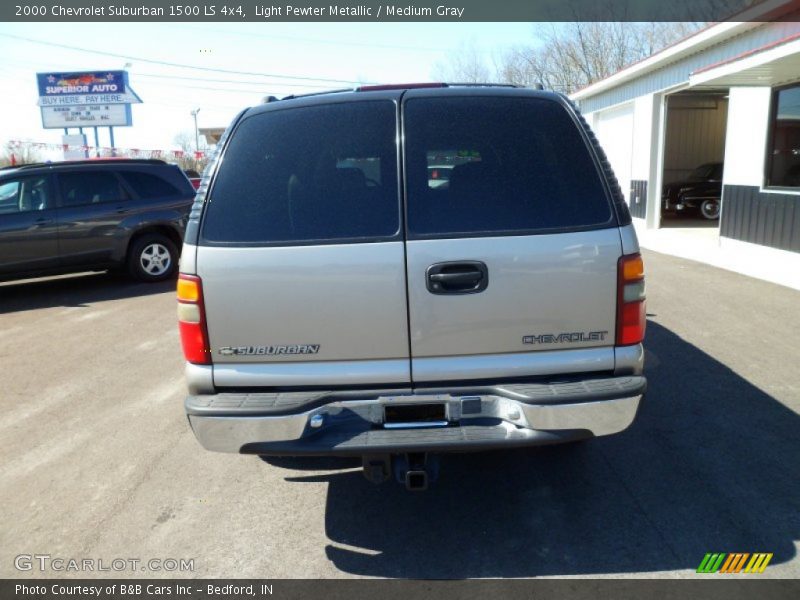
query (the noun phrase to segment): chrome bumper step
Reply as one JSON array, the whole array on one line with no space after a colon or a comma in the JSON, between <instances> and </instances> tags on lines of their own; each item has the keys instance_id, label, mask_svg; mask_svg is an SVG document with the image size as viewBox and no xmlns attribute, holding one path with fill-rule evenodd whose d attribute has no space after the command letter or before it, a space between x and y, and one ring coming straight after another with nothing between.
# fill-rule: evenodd
<instances>
[{"instance_id":1,"label":"chrome bumper step","mask_svg":"<svg viewBox=\"0 0 800 600\"><path fill-rule=\"evenodd\" d=\"M225 393L205 396L190 396L185 403L186 411L196 436L205 448L216 451L280 455L353 455L388 452L457 451L554 443L578 438L612 434L624 430L632 423L646 387L646 380L641 375L556 383L512 384L487 387L410 390L242 394ZM417 403L444 404L447 426L385 428L386 406L407 405Z\"/></svg>"}]
</instances>

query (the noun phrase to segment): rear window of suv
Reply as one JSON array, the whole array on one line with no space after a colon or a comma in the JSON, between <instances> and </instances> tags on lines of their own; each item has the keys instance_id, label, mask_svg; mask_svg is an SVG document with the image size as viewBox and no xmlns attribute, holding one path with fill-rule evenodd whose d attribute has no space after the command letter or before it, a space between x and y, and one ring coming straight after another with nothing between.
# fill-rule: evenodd
<instances>
[{"instance_id":1,"label":"rear window of suv","mask_svg":"<svg viewBox=\"0 0 800 600\"><path fill-rule=\"evenodd\" d=\"M483 97L416 98L406 101L404 109L404 132L406 147L407 207L409 232L412 236L483 235L579 229L607 226L613 223L611 207L597 168L576 124L563 106L554 101L544 99Z\"/></svg>"},{"instance_id":2,"label":"rear window of suv","mask_svg":"<svg viewBox=\"0 0 800 600\"><path fill-rule=\"evenodd\" d=\"M181 193L179 189L161 177L154 174L137 171L120 171L123 178L139 197L144 199L159 198L167 198L180 195Z\"/></svg>"},{"instance_id":3,"label":"rear window of suv","mask_svg":"<svg viewBox=\"0 0 800 600\"><path fill-rule=\"evenodd\" d=\"M284 244L350 240L363 241L391 238L398 233L400 212L397 183L396 108L392 101L362 101L338 104L280 109L246 117L234 130L210 193L202 227L202 240L212 243Z\"/></svg>"},{"instance_id":4,"label":"rear window of suv","mask_svg":"<svg viewBox=\"0 0 800 600\"><path fill-rule=\"evenodd\" d=\"M62 204L66 207L75 207L93 204L124 201L128 199L128 195L113 172L82 169L78 171L69 171L57 173L60 187Z\"/></svg>"}]
</instances>

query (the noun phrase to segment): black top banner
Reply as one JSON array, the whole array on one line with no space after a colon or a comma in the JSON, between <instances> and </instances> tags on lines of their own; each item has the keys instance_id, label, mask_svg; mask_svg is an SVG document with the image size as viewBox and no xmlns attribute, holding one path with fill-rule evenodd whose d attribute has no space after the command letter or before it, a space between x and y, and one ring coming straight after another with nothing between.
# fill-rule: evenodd
<instances>
[{"instance_id":1,"label":"black top banner","mask_svg":"<svg viewBox=\"0 0 800 600\"><path fill-rule=\"evenodd\" d=\"M484 0L419 0L391 2L376 0L289 0L278 2L263 0L185 0L173 2L162 0L18 0L0 3L0 20L12 22L148 22L157 21L166 22L380 22L502 22L649 21L713 22L732 18L739 21L756 21L777 20L800 8L800 0L633 0L507 0L491 2Z\"/></svg>"}]
</instances>

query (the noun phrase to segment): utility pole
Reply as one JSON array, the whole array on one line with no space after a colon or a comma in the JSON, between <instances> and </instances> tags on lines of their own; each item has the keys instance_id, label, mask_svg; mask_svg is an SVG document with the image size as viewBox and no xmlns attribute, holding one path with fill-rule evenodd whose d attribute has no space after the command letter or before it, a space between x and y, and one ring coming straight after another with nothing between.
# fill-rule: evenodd
<instances>
[{"instance_id":1,"label":"utility pole","mask_svg":"<svg viewBox=\"0 0 800 600\"><path fill-rule=\"evenodd\" d=\"M193 110L192 109L191 114L194 119L195 141L195 152L199 152L199 133L197 119L197 115L201 109L197 108Z\"/></svg>"}]
</instances>

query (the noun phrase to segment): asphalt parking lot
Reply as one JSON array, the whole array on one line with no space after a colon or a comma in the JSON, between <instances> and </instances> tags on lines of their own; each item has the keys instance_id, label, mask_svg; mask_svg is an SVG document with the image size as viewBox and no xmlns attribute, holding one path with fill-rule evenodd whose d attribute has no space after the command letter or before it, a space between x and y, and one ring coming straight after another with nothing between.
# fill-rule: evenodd
<instances>
[{"instance_id":1,"label":"asphalt parking lot","mask_svg":"<svg viewBox=\"0 0 800 600\"><path fill-rule=\"evenodd\" d=\"M647 398L632 429L622 434L573 446L445 457L439 482L426 493L408 493L398 484L371 485L353 464L328 461L306 469L286 458L287 470L252 457L208 453L196 443L183 414L184 387L172 284L144 285L101 274L0 285L0 361L3 383L0 398L0 507L0 577L126 576L257 577L402 577L447 578L552 576L691 577L706 552L774 552L772 561L762 577L800 578L800 342L800 292L665 255L645 253L648 275ZM16 570L15 556L38 553L66 559L194 559L193 572L135 571L92 573Z\"/></svg>"}]
</instances>

